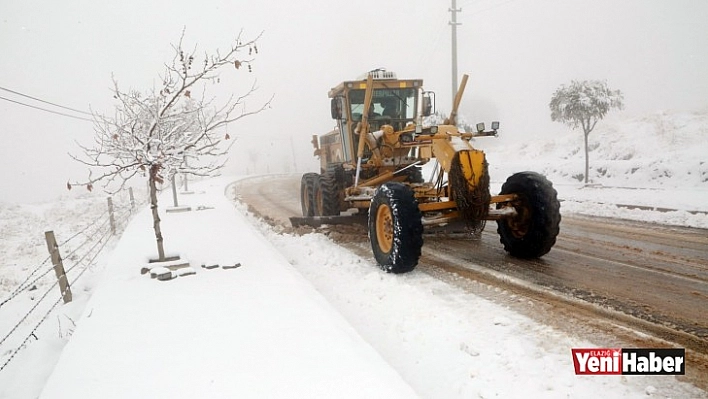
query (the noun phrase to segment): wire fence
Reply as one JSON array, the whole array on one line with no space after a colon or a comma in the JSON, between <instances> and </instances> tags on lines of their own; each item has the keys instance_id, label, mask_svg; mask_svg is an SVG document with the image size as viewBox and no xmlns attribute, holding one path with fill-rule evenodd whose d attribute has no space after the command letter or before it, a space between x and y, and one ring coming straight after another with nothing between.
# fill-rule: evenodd
<instances>
[{"instance_id":1,"label":"wire fence","mask_svg":"<svg viewBox=\"0 0 708 399\"><path fill-rule=\"evenodd\" d=\"M114 237L123 231L134 214L145 201L136 202L131 190L129 201L121 199L116 203L113 198L108 198L108 208L99 215L82 223L66 240L51 245L48 237L47 242L50 255L37 265L33 267L21 282L11 290L10 294L0 302L0 319L7 320L15 317L17 321L10 323L7 332L0 332L0 372L5 369L18 353L30 343L33 338L38 339L37 331L62 301L67 302L67 298L71 298L70 288L89 270L95 266L97 259ZM23 302L16 305L12 302L25 293L30 293L31 303L29 307L18 312L18 307L25 306ZM53 280L45 279L53 270L56 276ZM53 232L45 232L46 237L53 236Z\"/></svg>"}]
</instances>

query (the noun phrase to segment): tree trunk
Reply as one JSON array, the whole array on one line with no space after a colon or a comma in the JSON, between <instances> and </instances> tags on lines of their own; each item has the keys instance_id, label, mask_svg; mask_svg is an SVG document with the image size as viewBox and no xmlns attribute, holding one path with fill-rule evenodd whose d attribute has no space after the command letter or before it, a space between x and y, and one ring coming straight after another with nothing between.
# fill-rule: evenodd
<instances>
[{"instance_id":1,"label":"tree trunk","mask_svg":"<svg viewBox=\"0 0 708 399\"><path fill-rule=\"evenodd\" d=\"M159 167L152 165L150 172L149 183L151 207L153 219L153 223L158 251L158 261L164 261L165 257L162 233L161 234L160 220L158 212L158 205L157 194L156 179Z\"/></svg>"},{"instance_id":2,"label":"tree trunk","mask_svg":"<svg viewBox=\"0 0 708 399\"><path fill-rule=\"evenodd\" d=\"M588 140L589 132L584 132L584 141L585 163L585 184L588 184L589 180L589 155Z\"/></svg>"}]
</instances>

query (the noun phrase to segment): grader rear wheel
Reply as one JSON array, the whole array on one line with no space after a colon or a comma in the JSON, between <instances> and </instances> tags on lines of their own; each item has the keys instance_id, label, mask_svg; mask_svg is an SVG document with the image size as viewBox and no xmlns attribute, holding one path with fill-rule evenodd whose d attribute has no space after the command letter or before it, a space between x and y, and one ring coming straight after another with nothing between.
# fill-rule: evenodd
<instances>
[{"instance_id":1,"label":"grader rear wheel","mask_svg":"<svg viewBox=\"0 0 708 399\"><path fill-rule=\"evenodd\" d=\"M300 191L300 197L302 213L303 216L308 217L314 216L314 205L312 201L313 197L314 184L314 180L317 175L316 173L307 173L302 176L301 180Z\"/></svg>"},{"instance_id":2,"label":"grader rear wheel","mask_svg":"<svg viewBox=\"0 0 708 399\"><path fill-rule=\"evenodd\" d=\"M413 270L417 264L420 256L423 243L423 234L422 217L412 190L406 185L399 183L386 183L378 188L371 202L369 210L369 236L375 258L380 267L387 272L396 273L405 273Z\"/></svg>"},{"instance_id":3,"label":"grader rear wheel","mask_svg":"<svg viewBox=\"0 0 708 399\"><path fill-rule=\"evenodd\" d=\"M344 172L341 164L328 165L327 171L319 177L319 189L321 193L322 205L322 216L335 216L340 214L340 196L343 192L344 178Z\"/></svg>"},{"instance_id":4,"label":"grader rear wheel","mask_svg":"<svg viewBox=\"0 0 708 399\"><path fill-rule=\"evenodd\" d=\"M321 185L321 177L319 174L315 174L313 181L313 186L310 192L310 197L313 209L313 216L321 216L325 215L324 210L323 192Z\"/></svg>"}]
</instances>

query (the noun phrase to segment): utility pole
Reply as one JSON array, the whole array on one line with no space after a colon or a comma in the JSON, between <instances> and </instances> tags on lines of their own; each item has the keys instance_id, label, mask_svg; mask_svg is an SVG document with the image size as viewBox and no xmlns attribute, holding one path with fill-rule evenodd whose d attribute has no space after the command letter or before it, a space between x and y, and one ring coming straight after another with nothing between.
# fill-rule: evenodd
<instances>
[{"instance_id":1,"label":"utility pole","mask_svg":"<svg viewBox=\"0 0 708 399\"><path fill-rule=\"evenodd\" d=\"M451 0L451 7L449 10L451 13L451 21L448 23L451 25L452 35L451 40L452 62L452 101L454 105L455 97L458 89L457 74L458 76L457 67L457 26L461 24L457 22L457 12L461 12L461 8L457 10L456 0Z\"/></svg>"}]
</instances>

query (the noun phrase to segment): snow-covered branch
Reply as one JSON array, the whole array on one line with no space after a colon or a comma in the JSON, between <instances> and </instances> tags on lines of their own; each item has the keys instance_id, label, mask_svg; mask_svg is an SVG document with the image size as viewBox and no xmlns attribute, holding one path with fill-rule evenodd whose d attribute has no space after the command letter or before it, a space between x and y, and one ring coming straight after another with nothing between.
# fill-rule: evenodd
<instances>
[{"instance_id":1,"label":"snow-covered branch","mask_svg":"<svg viewBox=\"0 0 708 399\"><path fill-rule=\"evenodd\" d=\"M568 85L562 85L553 95L550 103L551 115L551 120L561 122L573 128L582 127L585 134L589 134L599 120L603 119L612 108L623 109L623 94L618 90L611 90L604 81L592 80L594 81L573 81Z\"/></svg>"},{"instance_id":2,"label":"snow-covered branch","mask_svg":"<svg viewBox=\"0 0 708 399\"><path fill-rule=\"evenodd\" d=\"M94 113L94 142L92 146L79 145L81 156L69 154L74 159L90 168L88 179L82 182L73 182L74 186L85 186L91 189L95 183L102 182L107 190L112 191L116 183L122 186L129 180L139 175L158 180L169 178L175 173L209 176L215 173L224 166L224 159L234 141L226 143L229 138L222 129L228 124L258 113L269 108L272 98L254 108L248 108L245 101L256 92L255 82L245 93L235 94L218 106L214 106L216 99L204 100L206 92L205 82L219 83L219 72L240 73L252 70L253 55L258 53L257 41L260 35L251 40L243 41L241 31L228 50L206 53L202 62L196 61L197 47L186 51L184 42L185 34L184 29L178 42L173 45L174 54L160 78L161 86L145 92L134 90L123 91L114 77L111 95L117 102L114 115L110 116ZM197 99L192 93L200 89L202 93L201 99ZM94 174L94 169L101 172Z\"/></svg>"}]
</instances>

